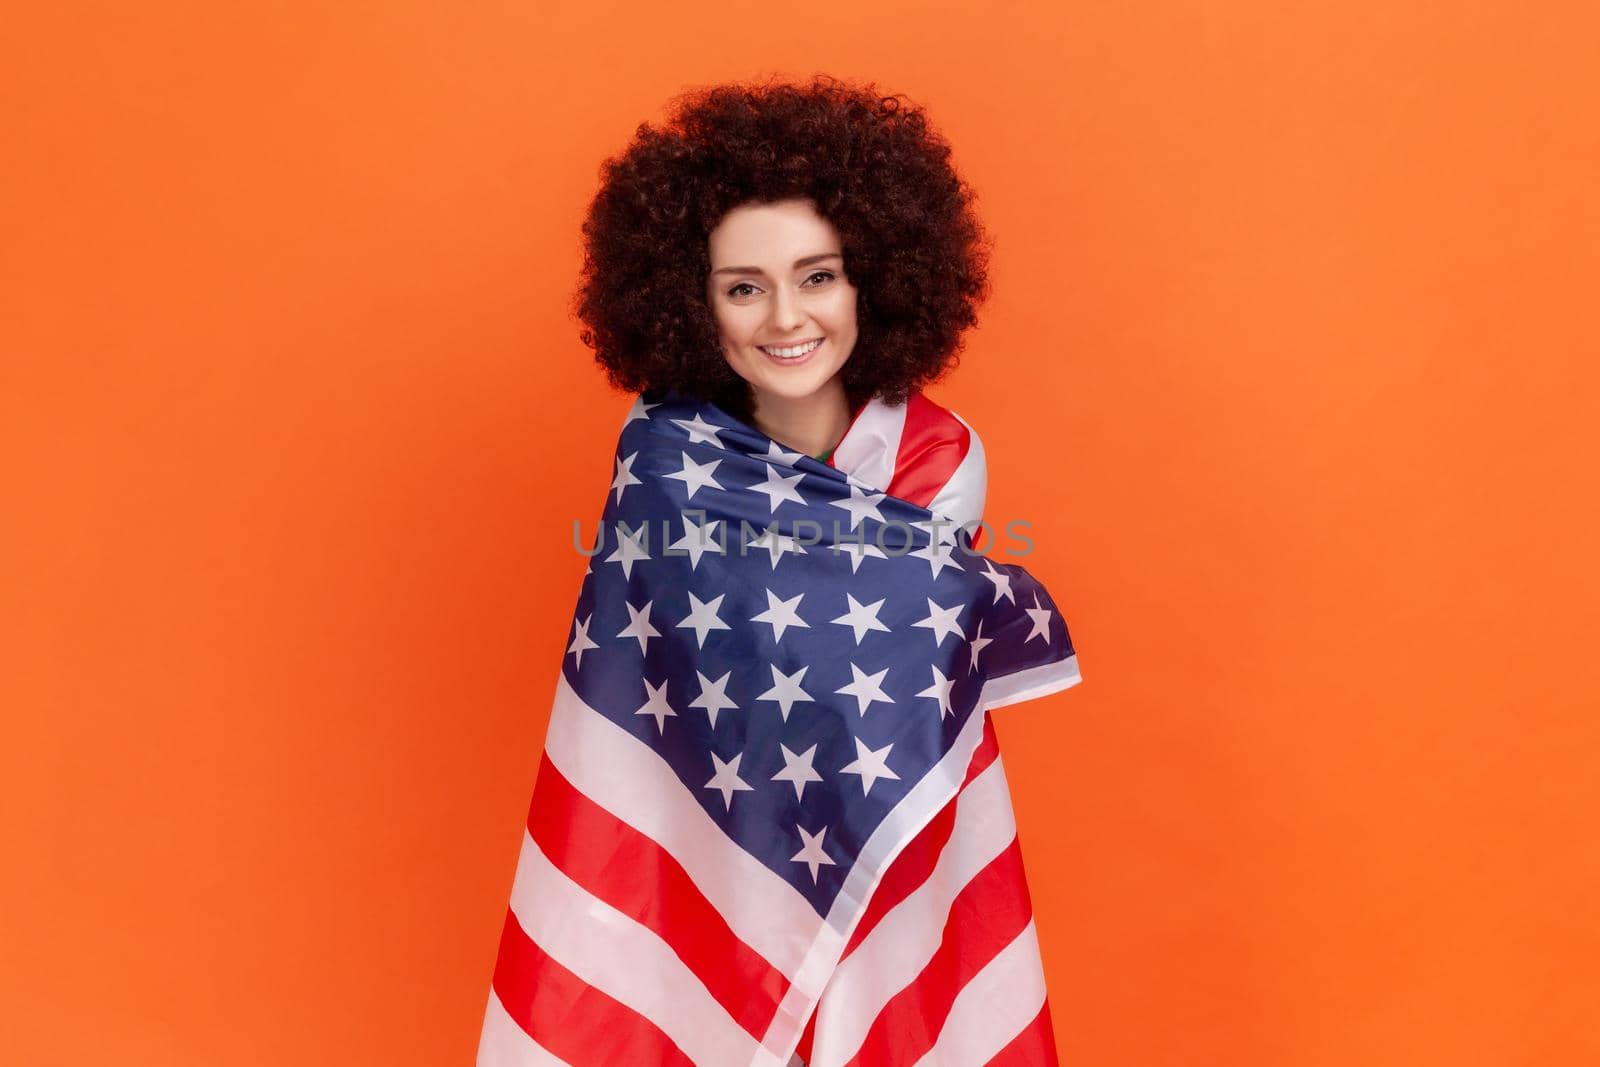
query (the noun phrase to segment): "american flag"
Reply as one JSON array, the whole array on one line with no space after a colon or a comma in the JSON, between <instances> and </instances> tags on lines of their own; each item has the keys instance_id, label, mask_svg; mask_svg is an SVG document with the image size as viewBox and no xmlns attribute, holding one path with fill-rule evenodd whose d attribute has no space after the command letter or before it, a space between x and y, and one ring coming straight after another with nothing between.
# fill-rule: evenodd
<instances>
[{"instance_id":1,"label":"american flag","mask_svg":"<svg viewBox=\"0 0 1600 1067\"><path fill-rule=\"evenodd\" d=\"M985 479L982 448L968 424L918 392L900 406L868 401L827 464L791 451L715 406L670 391L637 396L620 432L612 481L577 604L512 888L477 1058L478 1067L697 1065L701 1067L1046 1064L1056 1062L1039 953L1009 795L988 710L1061 690L1081 680L1069 633L1050 596L1023 568L977 553L965 524L982 514Z\"/></svg>"}]
</instances>

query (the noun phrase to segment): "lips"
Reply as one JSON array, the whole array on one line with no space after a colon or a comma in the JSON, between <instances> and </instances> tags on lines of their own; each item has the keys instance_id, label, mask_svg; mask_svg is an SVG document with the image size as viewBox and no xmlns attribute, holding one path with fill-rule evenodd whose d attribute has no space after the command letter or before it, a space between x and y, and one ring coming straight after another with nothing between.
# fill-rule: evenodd
<instances>
[{"instance_id":1,"label":"lips","mask_svg":"<svg viewBox=\"0 0 1600 1067\"><path fill-rule=\"evenodd\" d=\"M805 344L811 344L810 349L799 355L786 357L775 355L762 346L757 346L768 361L778 366L787 368L806 364L814 357L825 341L819 338ZM796 346L782 346L787 348Z\"/></svg>"},{"instance_id":2,"label":"lips","mask_svg":"<svg viewBox=\"0 0 1600 1067\"><path fill-rule=\"evenodd\" d=\"M789 350L819 343L823 340L819 336L798 341L780 344L760 345L756 346L771 355L776 350Z\"/></svg>"}]
</instances>

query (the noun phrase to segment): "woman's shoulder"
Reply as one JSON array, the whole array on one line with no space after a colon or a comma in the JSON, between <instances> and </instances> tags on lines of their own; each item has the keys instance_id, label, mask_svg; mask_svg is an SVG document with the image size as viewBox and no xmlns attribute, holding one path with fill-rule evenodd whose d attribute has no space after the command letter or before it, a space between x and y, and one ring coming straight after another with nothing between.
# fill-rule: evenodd
<instances>
[{"instance_id":1,"label":"woman's shoulder","mask_svg":"<svg viewBox=\"0 0 1600 1067\"><path fill-rule=\"evenodd\" d=\"M986 491L987 474L983 446L975 429L956 413L918 390L896 405L875 398L858 414L835 453L835 464L872 486L927 509L964 527L981 519Z\"/></svg>"},{"instance_id":2,"label":"woman's shoulder","mask_svg":"<svg viewBox=\"0 0 1600 1067\"><path fill-rule=\"evenodd\" d=\"M911 394L906 404L905 425L902 441L917 446L953 452L963 457L970 452L982 453L982 446L978 434L970 423L954 411L920 392Z\"/></svg>"}]
</instances>

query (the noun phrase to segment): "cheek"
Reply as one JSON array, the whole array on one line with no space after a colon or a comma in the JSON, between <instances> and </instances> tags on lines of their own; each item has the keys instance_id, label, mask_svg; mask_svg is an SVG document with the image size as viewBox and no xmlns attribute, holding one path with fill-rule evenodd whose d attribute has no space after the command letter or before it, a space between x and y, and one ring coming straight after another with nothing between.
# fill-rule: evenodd
<instances>
[{"instance_id":1,"label":"cheek","mask_svg":"<svg viewBox=\"0 0 1600 1067\"><path fill-rule=\"evenodd\" d=\"M837 299L829 309L829 323L832 329L841 333L854 333L857 323L857 295L854 290L840 291Z\"/></svg>"},{"instance_id":2,"label":"cheek","mask_svg":"<svg viewBox=\"0 0 1600 1067\"><path fill-rule=\"evenodd\" d=\"M715 310L715 317L720 337L726 343L732 345L742 345L749 336L749 329L744 316L738 315L738 309L722 307Z\"/></svg>"},{"instance_id":3,"label":"cheek","mask_svg":"<svg viewBox=\"0 0 1600 1067\"><path fill-rule=\"evenodd\" d=\"M856 287L848 285L841 285L836 288L835 296L840 306L853 315L855 310L858 305L860 297L859 291Z\"/></svg>"}]
</instances>

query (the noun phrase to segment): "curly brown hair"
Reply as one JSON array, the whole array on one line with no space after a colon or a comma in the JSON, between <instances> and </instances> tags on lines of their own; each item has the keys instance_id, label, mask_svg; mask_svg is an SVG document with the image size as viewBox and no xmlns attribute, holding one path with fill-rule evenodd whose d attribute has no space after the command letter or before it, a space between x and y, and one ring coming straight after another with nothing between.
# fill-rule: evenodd
<instances>
[{"instance_id":1,"label":"curly brown hair","mask_svg":"<svg viewBox=\"0 0 1600 1067\"><path fill-rule=\"evenodd\" d=\"M897 95L818 73L809 83L725 84L688 90L672 101L668 119L659 126L642 123L624 153L601 164L601 184L583 225L584 260L573 311L584 327L580 335L616 387L629 392L676 390L749 420L752 400L748 384L733 371L722 354L714 313L705 300L709 235L728 211L743 204L805 197L840 233L846 276L858 291L856 346L840 372L853 411L872 396L897 404L958 364L963 332L977 322L976 309L987 296L991 243L974 212L975 193L952 168L950 145L932 129L923 110Z\"/></svg>"}]
</instances>

